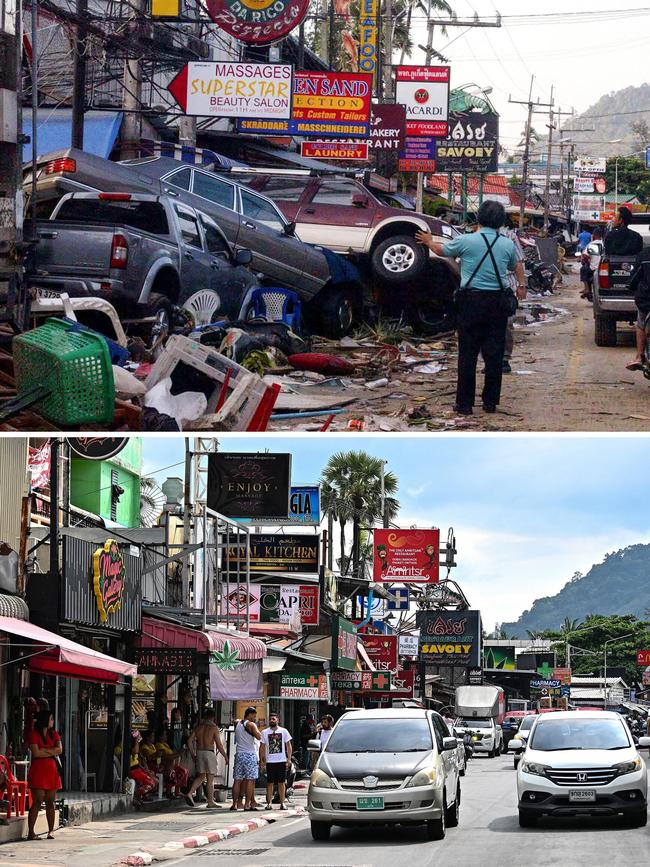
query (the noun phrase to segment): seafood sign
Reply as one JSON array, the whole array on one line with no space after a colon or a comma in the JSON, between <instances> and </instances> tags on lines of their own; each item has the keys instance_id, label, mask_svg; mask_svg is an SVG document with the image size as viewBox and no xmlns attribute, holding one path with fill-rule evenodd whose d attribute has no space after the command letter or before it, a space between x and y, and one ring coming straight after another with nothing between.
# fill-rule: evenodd
<instances>
[{"instance_id":1,"label":"seafood sign","mask_svg":"<svg viewBox=\"0 0 650 867\"><path fill-rule=\"evenodd\" d=\"M292 66L288 64L209 62L189 62L177 75L167 88L186 115L249 118L263 117L277 119L288 119L291 113Z\"/></svg>"},{"instance_id":2,"label":"seafood sign","mask_svg":"<svg viewBox=\"0 0 650 867\"><path fill-rule=\"evenodd\" d=\"M439 578L440 534L439 529L419 529L397 530L375 529L374 534L373 580L377 582L437 583Z\"/></svg>"}]
</instances>

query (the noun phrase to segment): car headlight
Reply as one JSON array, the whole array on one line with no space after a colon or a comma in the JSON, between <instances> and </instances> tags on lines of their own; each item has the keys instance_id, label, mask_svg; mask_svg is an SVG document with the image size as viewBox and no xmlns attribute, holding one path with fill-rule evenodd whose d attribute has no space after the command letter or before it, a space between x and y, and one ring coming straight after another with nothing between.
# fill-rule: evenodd
<instances>
[{"instance_id":1,"label":"car headlight","mask_svg":"<svg viewBox=\"0 0 650 867\"><path fill-rule=\"evenodd\" d=\"M316 769L311 773L310 785L318 788L329 789L334 789L336 787L331 777L320 769Z\"/></svg>"},{"instance_id":2,"label":"car headlight","mask_svg":"<svg viewBox=\"0 0 650 867\"><path fill-rule=\"evenodd\" d=\"M526 773L542 776L546 776L546 772L549 767L533 762L524 761L521 766L521 772Z\"/></svg>"},{"instance_id":3,"label":"car headlight","mask_svg":"<svg viewBox=\"0 0 650 867\"><path fill-rule=\"evenodd\" d=\"M637 756L636 759L618 764L614 766L619 774L617 775L622 775L635 772L641 770L643 762L640 756Z\"/></svg>"},{"instance_id":4,"label":"car headlight","mask_svg":"<svg viewBox=\"0 0 650 867\"><path fill-rule=\"evenodd\" d=\"M437 772L435 768L431 768L426 770L421 770L414 775L406 787L420 787L434 785L437 779Z\"/></svg>"}]
</instances>

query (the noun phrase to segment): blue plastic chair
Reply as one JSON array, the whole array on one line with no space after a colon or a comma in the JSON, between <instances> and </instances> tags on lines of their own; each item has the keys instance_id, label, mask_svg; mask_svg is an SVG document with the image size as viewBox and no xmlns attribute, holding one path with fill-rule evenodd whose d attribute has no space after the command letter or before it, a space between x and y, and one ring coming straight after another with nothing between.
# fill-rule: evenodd
<instances>
[{"instance_id":1,"label":"blue plastic chair","mask_svg":"<svg viewBox=\"0 0 650 867\"><path fill-rule=\"evenodd\" d=\"M254 290L251 296L252 311L255 318L261 317L271 321L281 321L288 325L295 333L299 334L301 330L301 303L297 294L292 291L276 287L262 287Z\"/></svg>"}]
</instances>

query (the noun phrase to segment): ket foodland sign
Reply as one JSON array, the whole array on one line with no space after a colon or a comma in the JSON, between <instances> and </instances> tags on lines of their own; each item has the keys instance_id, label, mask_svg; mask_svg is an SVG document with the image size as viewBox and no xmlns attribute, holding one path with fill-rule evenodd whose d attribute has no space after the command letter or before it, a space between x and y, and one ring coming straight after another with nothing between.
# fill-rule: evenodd
<instances>
[{"instance_id":1,"label":"ket foodland sign","mask_svg":"<svg viewBox=\"0 0 650 867\"><path fill-rule=\"evenodd\" d=\"M309 699L329 701L330 697L326 675L303 672L296 672L292 673L282 673L280 679L280 698L294 700Z\"/></svg>"},{"instance_id":2,"label":"ket foodland sign","mask_svg":"<svg viewBox=\"0 0 650 867\"><path fill-rule=\"evenodd\" d=\"M374 529L374 540L373 581L378 582L431 583L439 582L440 529L420 529L396 530Z\"/></svg>"},{"instance_id":3,"label":"ket foodland sign","mask_svg":"<svg viewBox=\"0 0 650 867\"><path fill-rule=\"evenodd\" d=\"M206 7L211 19L223 30L246 44L261 45L276 41L286 36L305 19L310 0L206 0Z\"/></svg>"},{"instance_id":4,"label":"ket foodland sign","mask_svg":"<svg viewBox=\"0 0 650 867\"><path fill-rule=\"evenodd\" d=\"M293 83L290 114L286 115L287 120L282 121L267 112L259 112L254 120L251 115L243 115L237 126L238 131L258 134L281 135L297 135L310 137L367 137L369 133L372 87L372 76L364 73L313 72L295 72Z\"/></svg>"},{"instance_id":5,"label":"ket foodland sign","mask_svg":"<svg viewBox=\"0 0 650 867\"><path fill-rule=\"evenodd\" d=\"M319 548L320 536L303 534L249 534L250 552L250 573L300 573L319 574ZM227 548L227 561L222 568L231 575L239 570L241 572L246 569L246 550L236 545Z\"/></svg>"},{"instance_id":6,"label":"ket foodland sign","mask_svg":"<svg viewBox=\"0 0 650 867\"><path fill-rule=\"evenodd\" d=\"M291 114L292 66L285 64L191 61L181 70L167 87L185 115L220 117L254 118L262 116L271 119L288 119Z\"/></svg>"},{"instance_id":7,"label":"ket foodland sign","mask_svg":"<svg viewBox=\"0 0 650 867\"><path fill-rule=\"evenodd\" d=\"M231 518L271 518L290 514L289 494L291 471L291 454L224 453L218 452L208 456L207 506L217 512Z\"/></svg>"},{"instance_id":8,"label":"ket foodland sign","mask_svg":"<svg viewBox=\"0 0 650 867\"><path fill-rule=\"evenodd\" d=\"M126 582L126 569L123 555L118 542L114 539L107 539L102 547L96 549L93 555L93 572L92 579L93 589L101 622L105 623L109 615L119 610L121 606Z\"/></svg>"},{"instance_id":9,"label":"ket foodland sign","mask_svg":"<svg viewBox=\"0 0 650 867\"><path fill-rule=\"evenodd\" d=\"M395 72L396 76L395 93L396 102L406 106L406 136L447 137L449 128L448 119L450 71L449 66L397 66Z\"/></svg>"},{"instance_id":10,"label":"ket foodland sign","mask_svg":"<svg viewBox=\"0 0 650 867\"><path fill-rule=\"evenodd\" d=\"M445 665L480 667L481 633L481 623L480 612L476 610L454 611L439 611L418 611L416 617L416 623L420 630L419 653L421 661Z\"/></svg>"},{"instance_id":11,"label":"ket foodland sign","mask_svg":"<svg viewBox=\"0 0 650 867\"><path fill-rule=\"evenodd\" d=\"M309 141L301 143L301 156L314 159L367 161L368 157L368 145L364 142L355 143L323 142L316 142Z\"/></svg>"},{"instance_id":12,"label":"ket foodland sign","mask_svg":"<svg viewBox=\"0 0 650 867\"><path fill-rule=\"evenodd\" d=\"M334 690L340 690L356 692L383 692L391 689L392 681L391 672L352 671L336 671L331 674L331 688Z\"/></svg>"},{"instance_id":13,"label":"ket foodland sign","mask_svg":"<svg viewBox=\"0 0 650 867\"><path fill-rule=\"evenodd\" d=\"M251 585L248 591L245 584L234 585L225 583L223 587L221 602L221 614L230 618L246 619L247 613L250 623L290 623L297 608L302 625L315 626L319 624L320 586L283 584L279 585Z\"/></svg>"},{"instance_id":14,"label":"ket foodland sign","mask_svg":"<svg viewBox=\"0 0 650 867\"><path fill-rule=\"evenodd\" d=\"M398 637L395 635L390 636L386 635L370 635L362 634L360 638L371 663L377 671L397 673L398 667Z\"/></svg>"}]
</instances>

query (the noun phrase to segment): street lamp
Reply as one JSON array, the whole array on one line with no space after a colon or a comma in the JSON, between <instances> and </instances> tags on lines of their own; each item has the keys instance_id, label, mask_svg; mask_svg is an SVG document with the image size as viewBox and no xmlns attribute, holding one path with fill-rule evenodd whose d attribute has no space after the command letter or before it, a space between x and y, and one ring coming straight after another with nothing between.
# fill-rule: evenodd
<instances>
[{"instance_id":1,"label":"street lamp","mask_svg":"<svg viewBox=\"0 0 650 867\"><path fill-rule=\"evenodd\" d=\"M604 643L604 691L604 709L607 709L608 698L607 679L607 645L621 641L634 635L634 633L628 633L628 634L607 640Z\"/></svg>"},{"instance_id":2,"label":"street lamp","mask_svg":"<svg viewBox=\"0 0 650 867\"><path fill-rule=\"evenodd\" d=\"M570 668L570 660L571 662L570 652L571 646L567 637L565 644L565 664L567 668ZM582 633L591 630L595 628L602 627L602 624L598 623L591 626L576 630L571 630L570 633L572 635Z\"/></svg>"}]
</instances>

